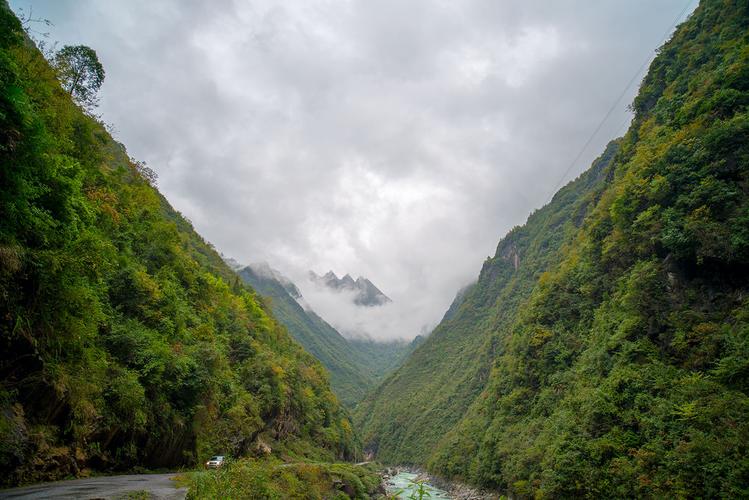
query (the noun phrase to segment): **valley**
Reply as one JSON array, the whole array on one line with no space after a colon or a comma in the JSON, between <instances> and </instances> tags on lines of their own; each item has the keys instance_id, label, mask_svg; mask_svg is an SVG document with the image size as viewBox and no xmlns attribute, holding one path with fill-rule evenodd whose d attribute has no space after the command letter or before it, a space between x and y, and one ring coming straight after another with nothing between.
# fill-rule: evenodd
<instances>
[{"instance_id":1,"label":"valley","mask_svg":"<svg viewBox=\"0 0 749 500\"><path fill-rule=\"evenodd\" d=\"M747 159L747 107L726 96L747 96L747 7L718 2L704 2L659 52L634 101L635 119L625 136L612 142L590 168L500 241L495 255L485 262L478 281L424 343L380 387L357 407L354 420L362 430L364 447L388 463L426 464L429 471L521 497L668 497L700 492L708 496L732 497L743 496L749 419L744 366L747 328L745 223ZM409 394L408 402L397 404L401 394Z\"/></svg>"},{"instance_id":2,"label":"valley","mask_svg":"<svg viewBox=\"0 0 749 500\"><path fill-rule=\"evenodd\" d=\"M96 96L79 90L84 74L66 78L87 57L96 92L106 74L93 49L81 45L52 52L5 0L0 0L0 488L0 498L436 498L744 498L749 484L749 3L736 0L703 0L659 49L630 107L633 117L620 137L611 137L591 165L504 235L483 226L499 242L467 286L454 286L454 301L429 324L424 311L434 306L430 286L400 287L401 282L452 273L450 256L441 268L407 257L405 266L354 278L349 274L286 274L290 244L278 245L279 262L243 264L220 253L160 191L154 171L132 157L94 110ZM310 253L334 250L345 268L355 250L380 263L381 253L360 249L376 239L363 228L356 245L343 243L339 226L326 220L331 233L311 240ZM312 197L336 200L335 213L347 215L349 190L325 190ZM385 212L375 191L362 200L373 215ZM398 313L403 331L379 332ZM205 462L219 453L222 462Z\"/></svg>"},{"instance_id":3,"label":"valley","mask_svg":"<svg viewBox=\"0 0 749 500\"><path fill-rule=\"evenodd\" d=\"M280 323L286 327L291 336L322 363L330 373L332 388L345 405L352 408L390 372L402 362L418 343L418 339L411 342L401 341L379 342L364 338L346 338L311 309L305 302L296 285L266 264L240 267L237 272L243 281L269 300L269 306ZM370 291L374 286L367 280L370 286L365 290ZM374 303L365 305L371 308ZM379 294L389 300L378 290Z\"/></svg>"}]
</instances>

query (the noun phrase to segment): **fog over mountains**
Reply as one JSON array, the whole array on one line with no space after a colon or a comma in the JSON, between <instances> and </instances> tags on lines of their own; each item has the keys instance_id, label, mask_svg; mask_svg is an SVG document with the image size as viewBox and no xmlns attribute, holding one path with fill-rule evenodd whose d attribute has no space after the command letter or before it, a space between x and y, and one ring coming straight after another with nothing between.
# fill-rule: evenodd
<instances>
[{"instance_id":1,"label":"fog over mountains","mask_svg":"<svg viewBox=\"0 0 749 500\"><path fill-rule=\"evenodd\" d=\"M410 341L417 337L426 337L435 325L422 322L420 317L413 312L413 304L403 301L394 301L381 290L367 277L360 276L355 279L348 273L339 278L335 271L331 270L321 275L314 272L293 268L280 270L267 262L257 262L246 264L235 259L224 255L223 259L232 269L241 274L246 269L250 269L253 275L264 281L273 281L283 288L305 311L320 317L346 338L365 342L388 343L395 341ZM253 286L257 287L257 283L253 280Z\"/></svg>"},{"instance_id":2,"label":"fog over mountains","mask_svg":"<svg viewBox=\"0 0 749 500\"><path fill-rule=\"evenodd\" d=\"M326 287L332 290L339 291L354 291L353 301L356 305L370 307L384 305L393 301L381 291L368 279L360 276L355 280L348 274L339 279L332 270L322 276L318 276L314 271L309 271L309 277L311 281L319 286Z\"/></svg>"},{"instance_id":3,"label":"fog over mountains","mask_svg":"<svg viewBox=\"0 0 749 500\"><path fill-rule=\"evenodd\" d=\"M224 259L236 271L241 279L267 300L276 318L285 326L292 337L321 362L330 371L332 388L346 406L353 407L370 390L405 358L422 339L418 337L413 342L399 341L382 342L370 340L365 331L360 330L356 338L346 338L314 310L294 283L286 276L266 263L252 263L245 266L233 259ZM355 281L347 274L341 281L331 272L325 276L332 289L323 282L321 286L343 303L353 304L352 299L361 292L362 298L368 298L373 306L379 301L388 300L366 277Z\"/></svg>"}]
</instances>

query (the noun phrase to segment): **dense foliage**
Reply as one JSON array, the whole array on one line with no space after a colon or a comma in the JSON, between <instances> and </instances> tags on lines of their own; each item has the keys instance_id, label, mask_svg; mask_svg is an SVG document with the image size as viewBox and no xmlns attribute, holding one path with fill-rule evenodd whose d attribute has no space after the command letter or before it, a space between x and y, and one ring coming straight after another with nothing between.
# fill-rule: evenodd
<instances>
[{"instance_id":1,"label":"dense foliage","mask_svg":"<svg viewBox=\"0 0 749 500\"><path fill-rule=\"evenodd\" d=\"M394 369L412 350L415 344L395 341L386 343L363 340L353 340L345 338L336 330L313 311L302 307L281 282L274 278L247 267L239 271L240 277L255 290L268 299L274 316L305 349L319 360L329 370L331 387L344 404L351 408L388 373Z\"/></svg>"},{"instance_id":2,"label":"dense foliage","mask_svg":"<svg viewBox=\"0 0 749 500\"><path fill-rule=\"evenodd\" d=\"M422 335L417 335L413 340L409 341L402 340L384 341L373 340L368 338L349 338L348 341L353 347L358 354L360 359L365 361L368 372L371 376L373 381L378 383L387 375L399 366L424 339Z\"/></svg>"},{"instance_id":3,"label":"dense foliage","mask_svg":"<svg viewBox=\"0 0 749 500\"><path fill-rule=\"evenodd\" d=\"M100 470L135 466L159 467L191 464L211 454L245 455L290 448L303 449L318 459L345 458L355 453L351 425L329 388L325 369L288 336L249 287L243 285L210 247L141 175L139 168L96 120L84 114L62 87L55 72L27 38L5 2L0 2L0 359L0 481L8 484L63 477L90 468Z\"/></svg>"},{"instance_id":4,"label":"dense foliage","mask_svg":"<svg viewBox=\"0 0 749 500\"><path fill-rule=\"evenodd\" d=\"M548 244L542 234L531 239L529 248L517 250L519 267L496 275L496 292L487 295L488 322L475 324L468 338L481 333L490 347L472 352L476 358L491 357L490 372L481 392L461 415L450 414L445 439L432 439L414 455L386 440L384 421L395 419L405 436L415 428L400 409L369 424L363 414L367 442L378 443L388 460L426 460L433 471L512 493L516 497L748 497L749 493L749 163L749 5L744 1L706 0L659 52L633 104L636 116L608 168L604 188L592 190L594 205L576 215L581 226L561 241L559 258L548 261L532 284L531 297L507 306L501 291L523 277L523 266L535 245ZM469 292L460 310L392 378L384 390L397 391L399 376L433 368L448 352L425 353L438 344L464 310L477 304ZM506 242L531 229L536 215L502 241L490 267L505 256ZM415 392L438 389L432 385L399 385ZM369 405L377 411L382 401L376 400ZM557 204L563 189L547 208Z\"/></svg>"},{"instance_id":5,"label":"dense foliage","mask_svg":"<svg viewBox=\"0 0 749 500\"><path fill-rule=\"evenodd\" d=\"M244 459L234 462L230 462L220 469L187 474L187 484L189 488L188 499L243 499L282 500L294 498L317 499L355 499L362 500L385 497L382 481L377 465L373 464L356 465L347 463L288 462L284 463L279 460Z\"/></svg>"},{"instance_id":6,"label":"dense foliage","mask_svg":"<svg viewBox=\"0 0 749 500\"><path fill-rule=\"evenodd\" d=\"M77 104L85 109L90 109L96 106L98 99L97 94L105 78L105 71L96 53L92 48L82 45L75 46L65 46L56 53L53 60L53 65L63 88L68 92Z\"/></svg>"},{"instance_id":7,"label":"dense foliage","mask_svg":"<svg viewBox=\"0 0 749 500\"><path fill-rule=\"evenodd\" d=\"M499 244L496 255L485 262L476 284L459 293L442 322L402 365L356 408L355 419L368 451L376 452L378 459L386 462L424 464L436 445L459 420L486 383L496 345L492 333L508 324L518 307L529 297L534 284L543 271L560 262L560 247L573 236L601 187L618 144L612 143L589 171L557 193L551 203L531 215L524 226L515 228Z\"/></svg>"}]
</instances>

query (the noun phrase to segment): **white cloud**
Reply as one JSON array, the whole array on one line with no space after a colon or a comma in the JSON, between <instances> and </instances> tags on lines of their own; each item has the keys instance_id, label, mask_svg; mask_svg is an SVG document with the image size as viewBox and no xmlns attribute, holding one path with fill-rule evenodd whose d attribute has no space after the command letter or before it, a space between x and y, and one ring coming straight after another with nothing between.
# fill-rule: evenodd
<instances>
[{"instance_id":1,"label":"white cloud","mask_svg":"<svg viewBox=\"0 0 749 500\"><path fill-rule=\"evenodd\" d=\"M378 317L374 311L341 310L321 299L318 308L334 322L365 325L380 338L411 337L439 320L459 287L475 279L482 262L504 233L549 199L566 168L643 60L651 53L683 5L683 0L615 2L544 2L353 0L346 1L308 0L294 2L165 0L161 1L33 0L34 12L56 23L51 35L63 43L85 43L96 49L107 71L100 112L113 125L132 156L146 161L159 174L161 191L219 250L242 261L267 261L289 276L310 269L367 276L395 301ZM633 88L568 177L581 172L621 127ZM11 0L13 7L27 6L31 0Z\"/></svg>"}]
</instances>

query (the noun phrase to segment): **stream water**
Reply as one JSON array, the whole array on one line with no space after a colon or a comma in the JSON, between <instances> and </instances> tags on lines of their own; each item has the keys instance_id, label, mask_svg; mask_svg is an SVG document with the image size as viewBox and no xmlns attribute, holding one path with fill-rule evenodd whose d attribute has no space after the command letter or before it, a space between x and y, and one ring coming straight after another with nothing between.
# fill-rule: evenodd
<instances>
[{"instance_id":1,"label":"stream water","mask_svg":"<svg viewBox=\"0 0 749 500\"><path fill-rule=\"evenodd\" d=\"M399 473L388 480L387 489L389 494L393 494L399 491L398 497L402 499L419 498L415 493L419 488L412 483L418 476L417 474L403 471ZM430 496L425 496L426 499L433 500L448 500L451 498L447 493L426 483L425 488Z\"/></svg>"}]
</instances>

